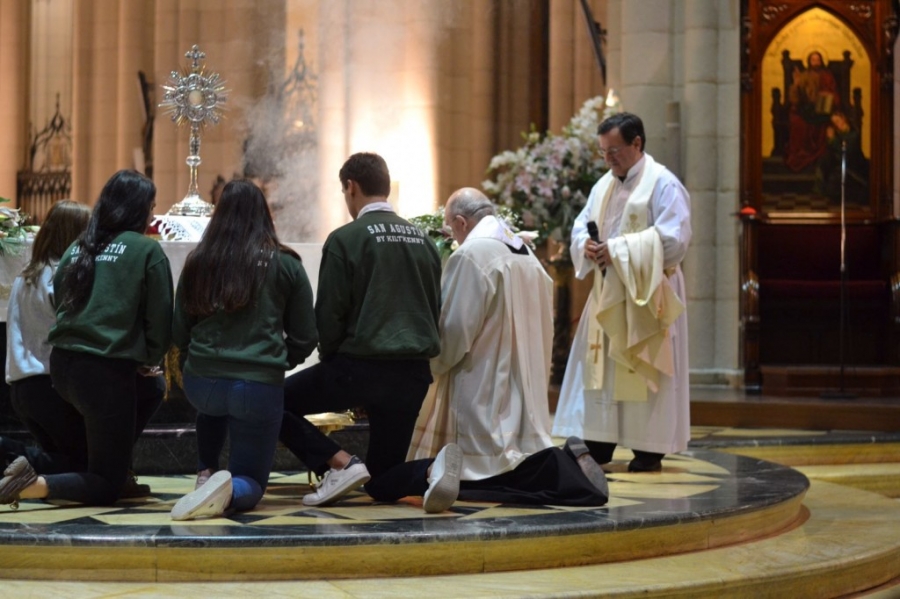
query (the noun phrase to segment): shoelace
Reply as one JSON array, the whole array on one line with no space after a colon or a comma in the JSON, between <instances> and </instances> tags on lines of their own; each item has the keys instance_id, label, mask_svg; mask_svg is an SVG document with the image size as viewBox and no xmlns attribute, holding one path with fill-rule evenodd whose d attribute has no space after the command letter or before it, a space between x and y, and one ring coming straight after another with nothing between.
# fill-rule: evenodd
<instances>
[{"instance_id":1,"label":"shoelace","mask_svg":"<svg viewBox=\"0 0 900 599\"><path fill-rule=\"evenodd\" d=\"M326 482L332 471L333 470L328 470L323 476L320 480L311 482L311 489L317 490L325 485Z\"/></svg>"}]
</instances>

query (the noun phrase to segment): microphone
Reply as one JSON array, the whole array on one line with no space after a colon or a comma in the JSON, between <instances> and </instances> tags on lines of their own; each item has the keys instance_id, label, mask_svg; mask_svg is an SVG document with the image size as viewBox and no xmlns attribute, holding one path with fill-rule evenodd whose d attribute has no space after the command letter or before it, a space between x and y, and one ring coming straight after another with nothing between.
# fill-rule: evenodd
<instances>
[{"instance_id":1,"label":"microphone","mask_svg":"<svg viewBox=\"0 0 900 599\"><path fill-rule=\"evenodd\" d=\"M597 224L593 221L588 221L587 228L590 239L596 243L600 243L599 232Z\"/></svg>"},{"instance_id":2,"label":"microphone","mask_svg":"<svg viewBox=\"0 0 900 599\"><path fill-rule=\"evenodd\" d=\"M593 221L587 221L587 228L590 239L596 243L600 243L599 232L597 224ZM601 274L605 277L606 268L601 269Z\"/></svg>"}]
</instances>

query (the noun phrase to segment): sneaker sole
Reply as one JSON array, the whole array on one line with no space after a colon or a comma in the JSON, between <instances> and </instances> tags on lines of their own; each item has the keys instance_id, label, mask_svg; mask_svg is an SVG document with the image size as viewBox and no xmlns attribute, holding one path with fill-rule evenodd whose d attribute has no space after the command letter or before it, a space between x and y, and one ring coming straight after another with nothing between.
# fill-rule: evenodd
<instances>
[{"instance_id":1,"label":"sneaker sole","mask_svg":"<svg viewBox=\"0 0 900 599\"><path fill-rule=\"evenodd\" d=\"M564 447L565 450L576 459L585 454L586 453L590 453L589 449L584 441L577 437L569 437L566 441Z\"/></svg>"},{"instance_id":2,"label":"sneaker sole","mask_svg":"<svg viewBox=\"0 0 900 599\"><path fill-rule=\"evenodd\" d=\"M365 470L351 478L347 479L348 482L336 492L326 498L320 499L315 493L305 495L302 500L303 505L311 507L333 504L351 492L365 484L371 479L370 474Z\"/></svg>"},{"instance_id":3,"label":"sneaker sole","mask_svg":"<svg viewBox=\"0 0 900 599\"><path fill-rule=\"evenodd\" d=\"M21 491L27 487L37 482L38 477L33 468L24 456L20 456L10 463L4 471L2 480L0 478L0 504L11 504L14 510L18 508L18 496Z\"/></svg>"},{"instance_id":4,"label":"sneaker sole","mask_svg":"<svg viewBox=\"0 0 900 599\"><path fill-rule=\"evenodd\" d=\"M224 514L225 507L232 494L231 473L223 470L213 474L204 486L184 496L176 503L171 512L171 518L176 521L185 520L206 516L220 516Z\"/></svg>"},{"instance_id":5,"label":"sneaker sole","mask_svg":"<svg viewBox=\"0 0 900 599\"><path fill-rule=\"evenodd\" d=\"M609 491L608 482L604 471L591 455L589 449L584 441L577 437L569 437L565 443L564 449L575 460L579 467L590 483L606 497L609 498ZM587 458L582 459L586 454Z\"/></svg>"},{"instance_id":6,"label":"sneaker sole","mask_svg":"<svg viewBox=\"0 0 900 599\"><path fill-rule=\"evenodd\" d=\"M444 472L440 479L427 490L423 498L423 510L428 513L438 513L447 510L458 499L460 483L459 475L462 467L463 455L458 445L451 444L444 447Z\"/></svg>"}]
</instances>

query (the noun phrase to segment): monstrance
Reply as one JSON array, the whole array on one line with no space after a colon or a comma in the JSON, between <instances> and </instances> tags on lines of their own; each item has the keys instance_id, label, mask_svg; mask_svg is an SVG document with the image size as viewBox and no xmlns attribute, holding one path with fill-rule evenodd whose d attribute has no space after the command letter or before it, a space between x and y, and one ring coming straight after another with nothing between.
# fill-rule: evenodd
<instances>
[{"instance_id":1,"label":"monstrance","mask_svg":"<svg viewBox=\"0 0 900 599\"><path fill-rule=\"evenodd\" d=\"M197 167L201 164L200 151L201 131L208 124L219 124L222 107L226 100L227 91L218 73L207 74L206 68L200 64L206 57L205 53L200 51L198 45L194 45L184 56L192 61L190 69L182 72L172 71L167 84L163 86L165 93L160 107L168 110L172 119L178 126L190 124L189 154L186 161L190 171L190 182L188 192L184 199L173 206L166 214L182 216L209 216L213 209L212 204L203 200L199 195L197 177Z\"/></svg>"}]
</instances>

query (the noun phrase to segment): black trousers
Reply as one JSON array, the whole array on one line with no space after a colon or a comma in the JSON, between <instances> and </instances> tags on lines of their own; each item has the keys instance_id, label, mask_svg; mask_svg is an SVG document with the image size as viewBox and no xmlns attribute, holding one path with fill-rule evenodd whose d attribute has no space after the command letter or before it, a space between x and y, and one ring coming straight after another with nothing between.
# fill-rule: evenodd
<instances>
[{"instance_id":1,"label":"black trousers","mask_svg":"<svg viewBox=\"0 0 900 599\"><path fill-rule=\"evenodd\" d=\"M321 476L328 468L326 462L340 450L340 446L303 417L309 414L340 411L360 407L364 408L368 416L370 432L366 463L372 478L364 488L376 501L395 501L406 496L422 496L427 489L427 469L434 459L405 462L418 414L432 379L428 360L373 360L354 358L340 354L288 377L285 382L285 411L280 434L280 441L312 470Z\"/></svg>"},{"instance_id":2,"label":"black trousers","mask_svg":"<svg viewBox=\"0 0 900 599\"><path fill-rule=\"evenodd\" d=\"M25 456L38 474L50 474L83 470L87 465L87 444L83 417L73 406L65 401L54 389L49 375L36 375L10 383L11 404L16 414L40 446L38 447L9 439L2 440L2 451L8 456Z\"/></svg>"},{"instance_id":3,"label":"black trousers","mask_svg":"<svg viewBox=\"0 0 900 599\"><path fill-rule=\"evenodd\" d=\"M90 505L108 505L116 501L126 480L131 461L133 444L137 436L152 416L162 399L162 377L143 377L137 373L138 364L131 360L106 358L85 353L53 348L50 361L52 383L58 394L82 416L87 447L87 464L83 471L46 475L50 499L64 499Z\"/></svg>"},{"instance_id":4,"label":"black trousers","mask_svg":"<svg viewBox=\"0 0 900 599\"><path fill-rule=\"evenodd\" d=\"M600 492L585 475L574 458L561 448L551 447L530 455L510 471L481 480L461 482L459 499L469 501L482 501L518 504L576 506L604 506L608 501L608 497Z\"/></svg>"},{"instance_id":5,"label":"black trousers","mask_svg":"<svg viewBox=\"0 0 900 599\"><path fill-rule=\"evenodd\" d=\"M616 443L592 441L586 440L585 442L590 451L591 455L598 464L607 464L612 461L614 451L617 445ZM662 453L647 452L641 450L631 449L634 455L636 460L648 462L660 461L666 455Z\"/></svg>"}]
</instances>

